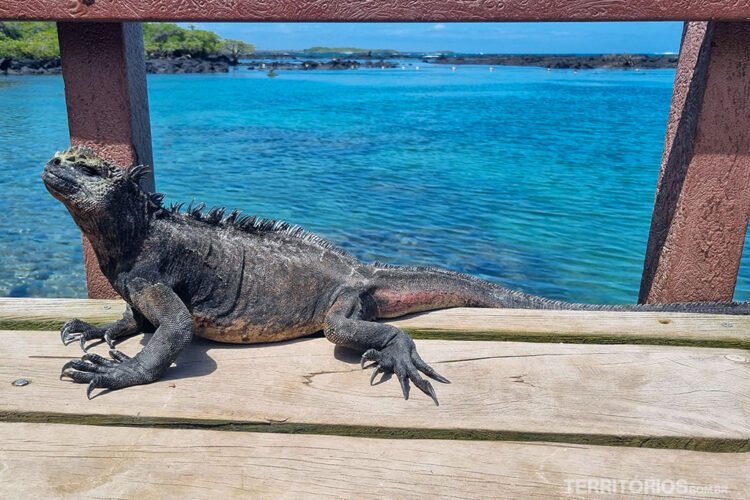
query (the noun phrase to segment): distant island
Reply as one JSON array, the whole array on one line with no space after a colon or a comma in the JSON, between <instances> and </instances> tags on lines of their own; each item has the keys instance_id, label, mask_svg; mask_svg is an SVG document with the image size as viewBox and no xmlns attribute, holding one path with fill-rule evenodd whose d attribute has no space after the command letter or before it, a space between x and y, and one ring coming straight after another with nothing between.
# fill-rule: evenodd
<instances>
[{"instance_id":1,"label":"distant island","mask_svg":"<svg viewBox=\"0 0 750 500\"><path fill-rule=\"evenodd\" d=\"M303 55L304 54L347 55L372 55L374 54L380 56L396 56L400 54L400 51L389 49L372 49L349 47L333 47L317 46L302 50Z\"/></svg>"},{"instance_id":2,"label":"distant island","mask_svg":"<svg viewBox=\"0 0 750 500\"><path fill-rule=\"evenodd\" d=\"M254 71L264 71L275 77L278 70L345 70L363 68L398 68L403 60L416 60L426 63L453 65L520 66L581 70L599 68L622 69L676 68L678 58L677 54L657 55L635 54L561 55L531 54L527 55L505 54L459 54L448 51L437 53L405 52L389 49L374 49L350 47L332 47L318 46L298 51L257 51L253 45L244 41L225 39L213 32L192 27L183 28L173 23L143 23L147 73L200 73L227 72L231 66L242 66ZM52 74L61 72L56 25L50 22L0 22L0 74Z\"/></svg>"}]
</instances>

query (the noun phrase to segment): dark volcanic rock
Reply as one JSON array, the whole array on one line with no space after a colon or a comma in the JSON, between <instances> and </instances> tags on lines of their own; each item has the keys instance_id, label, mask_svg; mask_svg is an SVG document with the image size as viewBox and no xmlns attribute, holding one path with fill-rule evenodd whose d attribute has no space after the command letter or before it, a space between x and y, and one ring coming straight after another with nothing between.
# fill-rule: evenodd
<instances>
[{"instance_id":1,"label":"dark volcanic rock","mask_svg":"<svg viewBox=\"0 0 750 500\"><path fill-rule=\"evenodd\" d=\"M321 60L313 58L307 59L295 59L286 60L262 61L250 61L245 63L250 70L258 70L262 71L277 70L345 70L363 68L396 68L398 65L390 61L381 60L367 60L363 61L350 59L341 59L335 58L328 60Z\"/></svg>"},{"instance_id":2,"label":"dark volcanic rock","mask_svg":"<svg viewBox=\"0 0 750 500\"><path fill-rule=\"evenodd\" d=\"M60 62L60 58L38 59L20 59L4 58L0 60L0 71L7 74L16 74L27 75L32 74L36 75L51 74L56 74L61 72Z\"/></svg>"},{"instance_id":3,"label":"dark volcanic rock","mask_svg":"<svg viewBox=\"0 0 750 500\"><path fill-rule=\"evenodd\" d=\"M457 65L465 64L507 66L534 66L555 69L590 69L599 68L622 69L644 69L673 68L677 66L678 55L639 55L619 54L617 55L484 55L444 56L429 59L429 62Z\"/></svg>"},{"instance_id":4,"label":"dark volcanic rock","mask_svg":"<svg viewBox=\"0 0 750 500\"><path fill-rule=\"evenodd\" d=\"M222 55L203 58L195 58L185 57L170 59L147 59L146 64L147 73L205 73L228 72L231 61L228 57ZM0 62L0 72L8 74L34 75L57 74L61 72L60 58L42 59L20 59L2 58Z\"/></svg>"},{"instance_id":5,"label":"dark volcanic rock","mask_svg":"<svg viewBox=\"0 0 750 500\"><path fill-rule=\"evenodd\" d=\"M163 58L146 60L146 70L148 73L171 74L194 73L207 73L228 72L231 60L225 56L212 56L205 58L197 58L183 57L171 59Z\"/></svg>"}]
</instances>

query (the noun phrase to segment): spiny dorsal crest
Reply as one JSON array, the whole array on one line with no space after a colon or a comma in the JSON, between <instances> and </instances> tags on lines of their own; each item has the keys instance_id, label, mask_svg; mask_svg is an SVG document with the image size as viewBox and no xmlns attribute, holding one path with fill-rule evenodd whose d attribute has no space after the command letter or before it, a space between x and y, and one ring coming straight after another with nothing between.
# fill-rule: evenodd
<instances>
[{"instance_id":1,"label":"spiny dorsal crest","mask_svg":"<svg viewBox=\"0 0 750 500\"><path fill-rule=\"evenodd\" d=\"M204 202L194 206L192 201L183 212L180 212L185 203L173 203L168 209L164 209L164 213L170 213L174 215L180 215L218 227L232 228L244 232L253 234L272 233L280 233L312 243L332 252L346 257L353 258L349 253L313 233L307 231L298 225L293 225L283 221L260 218L256 216L245 215L235 208L226 216L226 209L222 207L214 207L205 212L206 206Z\"/></svg>"}]
</instances>

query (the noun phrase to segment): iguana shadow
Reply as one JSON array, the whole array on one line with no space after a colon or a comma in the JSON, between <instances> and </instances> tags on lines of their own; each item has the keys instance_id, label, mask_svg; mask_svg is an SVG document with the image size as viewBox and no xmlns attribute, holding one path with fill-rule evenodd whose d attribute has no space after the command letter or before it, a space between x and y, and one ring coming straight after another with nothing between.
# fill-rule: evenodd
<instances>
[{"instance_id":1,"label":"iguana shadow","mask_svg":"<svg viewBox=\"0 0 750 500\"><path fill-rule=\"evenodd\" d=\"M174 366L170 367L164 374L161 381L171 381L205 376L214 372L217 368L217 363L210 355L210 351L221 350L274 349L286 345L303 342L322 337L322 333L317 333L302 338L281 342L274 342L254 344L232 344L222 343L200 338L194 338L189 347L177 359ZM360 364L361 353L341 346L334 346L333 353L335 359L350 364ZM141 337L140 342L143 347L147 344L152 335L147 333Z\"/></svg>"}]
</instances>

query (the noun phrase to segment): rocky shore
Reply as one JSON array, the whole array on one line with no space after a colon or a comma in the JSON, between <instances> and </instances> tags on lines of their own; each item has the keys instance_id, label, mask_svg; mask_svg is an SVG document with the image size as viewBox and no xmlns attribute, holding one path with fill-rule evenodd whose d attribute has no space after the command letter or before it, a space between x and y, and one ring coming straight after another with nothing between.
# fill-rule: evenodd
<instances>
[{"instance_id":1,"label":"rocky shore","mask_svg":"<svg viewBox=\"0 0 750 500\"><path fill-rule=\"evenodd\" d=\"M220 55L203 58L194 58L186 57L166 59L146 59L146 73L163 74L208 73L214 73L229 72L229 67L238 64L227 56ZM0 58L0 74L21 75L44 75L61 73L60 58L42 59L22 59Z\"/></svg>"},{"instance_id":2,"label":"rocky shore","mask_svg":"<svg viewBox=\"0 0 750 500\"><path fill-rule=\"evenodd\" d=\"M146 60L146 69L147 73L160 74L212 73L225 73L229 71L229 67L237 64L237 62L224 55L220 55L201 58L195 58L185 57L168 59L164 58Z\"/></svg>"},{"instance_id":3,"label":"rocky shore","mask_svg":"<svg viewBox=\"0 0 750 500\"><path fill-rule=\"evenodd\" d=\"M40 59L22 59L0 58L0 74L23 75L57 74L61 73L60 58Z\"/></svg>"},{"instance_id":4,"label":"rocky shore","mask_svg":"<svg viewBox=\"0 0 750 500\"><path fill-rule=\"evenodd\" d=\"M359 60L334 58L329 60L321 60L316 58L306 59L274 60L255 60L239 63L226 56L220 55L203 58L193 58L187 57L150 59L146 60L146 73L158 74L217 73L227 73L230 67L238 65L245 66L252 70L268 71L273 70L341 70L363 68L396 68L397 64L384 60ZM20 59L0 58L0 74L21 75L34 75L57 74L61 73L60 59Z\"/></svg>"},{"instance_id":5,"label":"rocky shore","mask_svg":"<svg viewBox=\"0 0 750 500\"><path fill-rule=\"evenodd\" d=\"M553 69L594 69L598 68L611 69L645 69L676 68L679 55L674 54L664 55L633 55L619 54L617 55L460 55L454 56L444 55L435 57L427 56L422 59L426 62L431 62L440 64L459 65L465 64L503 66L528 66L543 67Z\"/></svg>"},{"instance_id":6,"label":"rocky shore","mask_svg":"<svg viewBox=\"0 0 750 500\"><path fill-rule=\"evenodd\" d=\"M399 66L391 61L381 60L367 60L341 59L335 58L328 60L323 60L312 58L310 59L274 60L275 61L262 60L258 60L243 62L242 65L247 65L249 70L258 70L262 71L279 70L342 70L364 68L394 68Z\"/></svg>"},{"instance_id":7,"label":"rocky shore","mask_svg":"<svg viewBox=\"0 0 750 500\"><path fill-rule=\"evenodd\" d=\"M189 57L146 59L146 69L148 73L160 74L211 73L227 73L231 66L245 66L251 70L265 71L294 70L342 70L364 68L398 68L400 64L386 58L368 58L346 59L338 58L324 59L317 57L282 57L270 59L261 59L239 62L224 55L194 58ZM668 55L441 55L437 56L425 55L421 57L422 62L452 65L525 66L542 67L552 69L572 69L577 70L601 68L610 69L643 69L676 68L678 55ZM0 74L29 75L58 74L61 70L59 58L41 59L22 59L0 58Z\"/></svg>"}]
</instances>

